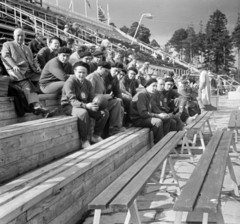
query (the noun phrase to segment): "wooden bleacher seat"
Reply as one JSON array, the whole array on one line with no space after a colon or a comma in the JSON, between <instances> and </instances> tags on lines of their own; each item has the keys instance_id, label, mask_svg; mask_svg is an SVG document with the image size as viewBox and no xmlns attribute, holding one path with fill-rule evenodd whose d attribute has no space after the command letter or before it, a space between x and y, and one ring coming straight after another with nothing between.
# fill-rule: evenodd
<instances>
[{"instance_id":1,"label":"wooden bleacher seat","mask_svg":"<svg viewBox=\"0 0 240 224\"><path fill-rule=\"evenodd\" d=\"M0 223L5 224L22 222L23 223L48 223L52 222L59 223L65 223L77 220L87 211L87 206L94 198L117 178L122 173L149 150L153 144L153 139L152 134L148 128L129 128L127 131L108 138L96 144L72 154L50 164L37 169L13 180L0 187Z\"/></svg>"},{"instance_id":2,"label":"wooden bleacher seat","mask_svg":"<svg viewBox=\"0 0 240 224\"><path fill-rule=\"evenodd\" d=\"M186 130L186 135L183 141L181 152L182 154L184 150L186 142L189 141L188 137L189 133L194 133L192 144L193 145L189 147L192 149L202 149L204 152L205 148L206 148L205 143L203 136L203 130L206 124L207 124L210 133L212 136L212 131L211 126L209 120L213 115L214 117L214 112L212 111L205 111L199 115L195 120L188 125L183 128ZM200 137L201 145L202 146L196 146L196 141L198 136Z\"/></svg>"},{"instance_id":3,"label":"wooden bleacher seat","mask_svg":"<svg viewBox=\"0 0 240 224\"><path fill-rule=\"evenodd\" d=\"M189 212L198 211L203 213L203 224L208 223L208 213L214 213L216 217L217 224L224 224L224 220L222 215L221 206L221 192L226 170L226 166L228 166L229 172L234 185L234 189L235 195L239 196L239 192L237 183L230 158L229 154L230 146L235 144L232 132L228 131L217 131L213 136L207 146L197 165L183 189L173 208L174 211L176 211L175 224L181 224L182 212Z\"/></svg>"},{"instance_id":4,"label":"wooden bleacher seat","mask_svg":"<svg viewBox=\"0 0 240 224\"><path fill-rule=\"evenodd\" d=\"M81 142L79 137L77 121L77 117L67 116L64 115L51 118L36 120L2 127L0 131L0 143L1 147L0 164L0 184L15 177L30 171L49 162L80 149L81 147Z\"/></svg>"},{"instance_id":5,"label":"wooden bleacher seat","mask_svg":"<svg viewBox=\"0 0 240 224\"><path fill-rule=\"evenodd\" d=\"M228 124L228 129L234 132L235 136L235 142L237 142L237 137L238 131L240 128L240 110L236 109L234 109L231 113Z\"/></svg>"},{"instance_id":6,"label":"wooden bleacher seat","mask_svg":"<svg viewBox=\"0 0 240 224\"><path fill-rule=\"evenodd\" d=\"M89 204L89 209L94 209L94 219L93 224L100 224L101 210L108 208L119 209L127 209L128 211L124 224L130 223L130 219L134 223L141 223L138 213L136 199L140 192L148 181L151 179L154 173L161 164L167 159L178 143L184 137L185 133L183 130L179 132L170 132L151 149L134 163L121 175L110 185L103 191ZM170 163L171 168L174 178L179 189L180 189L178 183L176 174L172 163ZM153 179L153 183L160 185L164 185L164 183L159 183L157 180Z\"/></svg>"},{"instance_id":7,"label":"wooden bleacher seat","mask_svg":"<svg viewBox=\"0 0 240 224\"><path fill-rule=\"evenodd\" d=\"M7 125L19 123L29 121L40 119L42 119L42 115L37 116L31 113L27 113L22 117L18 117L17 113L16 113L13 100L15 99L12 97L0 97L0 127L3 127ZM61 95L53 94L39 94L39 99L43 106L47 107L45 108L53 109L57 107L59 108L59 113L56 115L61 115L62 113L60 102Z\"/></svg>"}]
</instances>

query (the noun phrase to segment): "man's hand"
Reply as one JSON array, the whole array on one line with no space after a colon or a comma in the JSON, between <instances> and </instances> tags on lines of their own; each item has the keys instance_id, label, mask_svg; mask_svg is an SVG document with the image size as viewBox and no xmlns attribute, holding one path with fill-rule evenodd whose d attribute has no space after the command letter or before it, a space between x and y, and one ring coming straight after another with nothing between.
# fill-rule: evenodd
<instances>
[{"instance_id":1,"label":"man's hand","mask_svg":"<svg viewBox=\"0 0 240 224\"><path fill-rule=\"evenodd\" d=\"M38 68L36 69L39 74L41 71L42 71L40 67L36 67Z\"/></svg>"},{"instance_id":2,"label":"man's hand","mask_svg":"<svg viewBox=\"0 0 240 224\"><path fill-rule=\"evenodd\" d=\"M158 114L159 118L164 119L169 119L171 117L167 114L165 113L162 113Z\"/></svg>"},{"instance_id":3,"label":"man's hand","mask_svg":"<svg viewBox=\"0 0 240 224\"><path fill-rule=\"evenodd\" d=\"M103 96L105 96L107 100L113 99L113 96L110 94L106 94Z\"/></svg>"},{"instance_id":4,"label":"man's hand","mask_svg":"<svg viewBox=\"0 0 240 224\"><path fill-rule=\"evenodd\" d=\"M87 105L86 103L86 108L93 111L98 111L99 108L98 105L97 105L93 103L88 103Z\"/></svg>"},{"instance_id":5,"label":"man's hand","mask_svg":"<svg viewBox=\"0 0 240 224\"><path fill-rule=\"evenodd\" d=\"M20 68L18 66L14 66L13 69L14 72L16 73L20 73Z\"/></svg>"}]
</instances>

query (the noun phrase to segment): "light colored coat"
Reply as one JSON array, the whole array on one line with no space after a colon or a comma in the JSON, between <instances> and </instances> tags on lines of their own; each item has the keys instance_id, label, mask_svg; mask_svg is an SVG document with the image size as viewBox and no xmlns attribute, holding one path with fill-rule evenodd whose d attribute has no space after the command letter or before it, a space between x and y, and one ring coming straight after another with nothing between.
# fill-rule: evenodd
<instances>
[{"instance_id":1,"label":"light colored coat","mask_svg":"<svg viewBox=\"0 0 240 224\"><path fill-rule=\"evenodd\" d=\"M4 65L7 70L7 71L11 78L15 81L20 81L26 79L25 75L27 71L29 71L33 73L38 73L37 68L39 65L34 61L33 56L31 49L27 46L23 45L22 48L18 45L16 41L9 41L4 43L2 48L1 55L2 60ZM15 66L18 66L20 69L20 73L18 73L14 72L12 68Z\"/></svg>"}]
</instances>

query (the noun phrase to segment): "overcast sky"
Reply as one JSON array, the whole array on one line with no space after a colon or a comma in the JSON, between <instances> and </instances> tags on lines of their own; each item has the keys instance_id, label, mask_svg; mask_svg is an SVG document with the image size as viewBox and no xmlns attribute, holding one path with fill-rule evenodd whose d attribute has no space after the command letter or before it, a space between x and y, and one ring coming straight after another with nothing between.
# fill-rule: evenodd
<instances>
[{"instance_id":1,"label":"overcast sky","mask_svg":"<svg viewBox=\"0 0 240 224\"><path fill-rule=\"evenodd\" d=\"M226 15L228 22L228 27L229 31L232 31L237 21L238 13L240 13L240 0L98 0L103 9L107 12L107 4L109 4L111 22L114 22L117 27L120 28L124 25L130 27L133 22L139 22L140 18L143 13L150 13L154 15L154 19L149 19L145 18L142 20L142 24L149 28L152 34L149 40L156 39L159 44L165 45L177 29L184 28L186 29L189 24L193 22L195 29L198 33L200 20L205 25L211 16L217 9ZM86 0L74 0L74 10L82 14L85 14L84 1ZM91 5L91 9L88 8L88 17L96 18L97 13L96 10L96 0L88 0ZM58 0L60 6L67 8L69 6L70 0ZM56 3L57 0L48 0L52 3Z\"/></svg>"}]
</instances>

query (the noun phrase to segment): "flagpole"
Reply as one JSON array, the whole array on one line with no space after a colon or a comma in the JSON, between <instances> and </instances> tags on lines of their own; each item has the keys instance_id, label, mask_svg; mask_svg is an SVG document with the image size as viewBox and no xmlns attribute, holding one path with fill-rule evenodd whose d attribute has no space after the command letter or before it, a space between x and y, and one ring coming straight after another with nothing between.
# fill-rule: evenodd
<instances>
[{"instance_id":1,"label":"flagpole","mask_svg":"<svg viewBox=\"0 0 240 224\"><path fill-rule=\"evenodd\" d=\"M87 18L87 2L86 1L88 0L85 0L85 15Z\"/></svg>"},{"instance_id":2,"label":"flagpole","mask_svg":"<svg viewBox=\"0 0 240 224\"><path fill-rule=\"evenodd\" d=\"M72 0L72 12L74 12L74 1Z\"/></svg>"},{"instance_id":3,"label":"flagpole","mask_svg":"<svg viewBox=\"0 0 240 224\"><path fill-rule=\"evenodd\" d=\"M98 7L99 3L98 0L96 0L97 8L97 21L99 21L98 11L99 11Z\"/></svg>"},{"instance_id":4,"label":"flagpole","mask_svg":"<svg viewBox=\"0 0 240 224\"><path fill-rule=\"evenodd\" d=\"M107 8L108 20L108 26L110 23L110 19L109 8L109 4L107 4Z\"/></svg>"}]
</instances>

